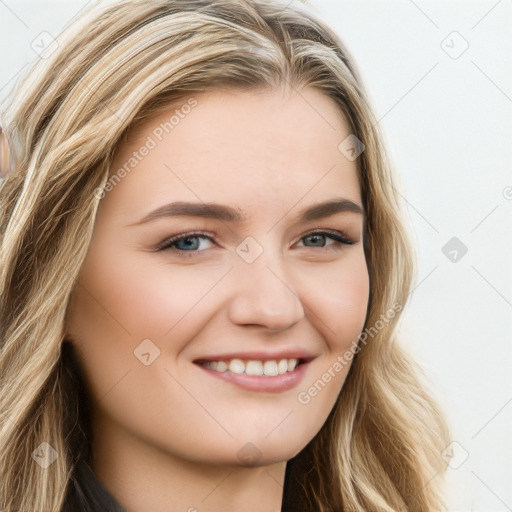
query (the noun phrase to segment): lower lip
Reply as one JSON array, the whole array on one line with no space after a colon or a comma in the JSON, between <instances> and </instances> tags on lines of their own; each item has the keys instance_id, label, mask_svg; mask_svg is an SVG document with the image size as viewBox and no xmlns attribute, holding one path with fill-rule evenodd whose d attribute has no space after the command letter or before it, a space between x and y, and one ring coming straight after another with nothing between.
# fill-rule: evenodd
<instances>
[{"instance_id":1,"label":"lower lip","mask_svg":"<svg viewBox=\"0 0 512 512\"><path fill-rule=\"evenodd\" d=\"M298 385L303 378L309 363L303 363L298 366L292 371L281 375L273 376L256 376L244 374L238 374L228 371L224 372L220 372L198 365L202 369L210 375L232 383L247 390L261 392L271 392L276 393L286 391L291 389Z\"/></svg>"}]
</instances>

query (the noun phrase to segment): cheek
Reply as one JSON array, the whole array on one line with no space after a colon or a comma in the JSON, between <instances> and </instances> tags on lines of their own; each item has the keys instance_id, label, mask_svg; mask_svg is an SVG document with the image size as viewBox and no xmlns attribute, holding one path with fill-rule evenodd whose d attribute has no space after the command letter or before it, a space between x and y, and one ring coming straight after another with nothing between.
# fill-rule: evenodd
<instances>
[{"instance_id":1,"label":"cheek","mask_svg":"<svg viewBox=\"0 0 512 512\"><path fill-rule=\"evenodd\" d=\"M171 336L182 329L185 324L195 324L199 325L202 311L206 304L210 304L209 295L229 269L225 267L193 266L183 267L167 264L162 259L151 264L144 262L136 266L139 268L137 280L120 275L116 278L122 283L121 288L125 297L123 314L130 316L132 330L142 336L154 335L158 339L164 340L167 336ZM129 312L137 312L136 316Z\"/></svg>"},{"instance_id":2,"label":"cheek","mask_svg":"<svg viewBox=\"0 0 512 512\"><path fill-rule=\"evenodd\" d=\"M353 254L349 265L347 260L334 271L327 274L310 276L311 284L315 282L317 287L309 286L309 298L307 302L312 313L310 317L316 328L323 336L325 342L323 354L297 395L297 402L312 414L325 420L341 390L351 366L360 334L363 329L366 317L369 297L369 277L363 251L359 254Z\"/></svg>"},{"instance_id":3,"label":"cheek","mask_svg":"<svg viewBox=\"0 0 512 512\"><path fill-rule=\"evenodd\" d=\"M105 244L100 253L93 249L90 253L81 273L80 282L82 286L77 289L79 298L76 302L75 312L80 313L81 323L89 332L94 324L94 330L112 339L129 340L135 346L146 338L161 339L184 320L188 322L196 307L213 288L226 272L225 268L202 266L184 266L180 267L165 262L165 255L150 255L146 253L133 251L124 255L105 246L107 242L99 240L97 245ZM118 253L118 258L110 256Z\"/></svg>"},{"instance_id":4,"label":"cheek","mask_svg":"<svg viewBox=\"0 0 512 512\"><path fill-rule=\"evenodd\" d=\"M312 312L311 320L323 335L330 353L336 353L346 350L359 335L363 329L367 311L369 296L369 276L363 250L352 253L349 258L340 262L335 268L311 273L304 289L305 294L304 303L308 305Z\"/></svg>"}]
</instances>

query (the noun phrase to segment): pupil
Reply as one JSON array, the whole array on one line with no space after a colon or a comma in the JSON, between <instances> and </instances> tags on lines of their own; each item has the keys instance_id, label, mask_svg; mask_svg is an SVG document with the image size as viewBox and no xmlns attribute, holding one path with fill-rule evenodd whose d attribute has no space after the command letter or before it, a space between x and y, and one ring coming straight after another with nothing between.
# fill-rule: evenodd
<instances>
[{"instance_id":1,"label":"pupil","mask_svg":"<svg viewBox=\"0 0 512 512\"><path fill-rule=\"evenodd\" d=\"M318 242L319 242L322 237L323 239L323 235L312 235L309 237L312 241L313 239L313 244L315 244L315 238L317 243Z\"/></svg>"},{"instance_id":2,"label":"pupil","mask_svg":"<svg viewBox=\"0 0 512 512\"><path fill-rule=\"evenodd\" d=\"M194 246L194 242L197 242L197 239L193 238L187 238L177 242L179 243L183 243L186 247L190 248ZM197 248L196 246L195 248Z\"/></svg>"}]
</instances>

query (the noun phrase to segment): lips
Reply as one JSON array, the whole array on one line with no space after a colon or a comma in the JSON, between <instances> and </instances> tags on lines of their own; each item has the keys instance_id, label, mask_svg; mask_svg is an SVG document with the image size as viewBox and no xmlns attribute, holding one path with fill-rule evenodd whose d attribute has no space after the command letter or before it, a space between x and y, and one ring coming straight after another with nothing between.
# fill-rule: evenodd
<instances>
[{"instance_id":1,"label":"lips","mask_svg":"<svg viewBox=\"0 0 512 512\"><path fill-rule=\"evenodd\" d=\"M254 391L281 392L295 387L302 379L310 363L316 356L302 350L294 349L274 353L262 352L228 353L208 356L194 360L197 365L209 375L232 383L243 388Z\"/></svg>"}]
</instances>

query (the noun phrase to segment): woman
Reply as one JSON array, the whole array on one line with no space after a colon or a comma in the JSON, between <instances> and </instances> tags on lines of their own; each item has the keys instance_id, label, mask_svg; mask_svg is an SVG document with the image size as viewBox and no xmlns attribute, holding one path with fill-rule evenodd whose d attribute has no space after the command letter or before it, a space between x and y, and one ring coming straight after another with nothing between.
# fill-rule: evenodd
<instances>
[{"instance_id":1,"label":"woman","mask_svg":"<svg viewBox=\"0 0 512 512\"><path fill-rule=\"evenodd\" d=\"M443 509L441 478L446 465L440 454L449 442L446 425L412 361L396 341L397 323L411 289L413 266L392 177L373 115L353 64L335 33L304 10L267 0L156 0L152 2L124 0L88 9L51 45L15 94L1 121L11 140L16 166L1 186L2 380L2 511L173 510L427 511Z\"/></svg>"}]
</instances>

